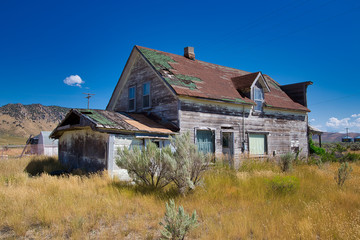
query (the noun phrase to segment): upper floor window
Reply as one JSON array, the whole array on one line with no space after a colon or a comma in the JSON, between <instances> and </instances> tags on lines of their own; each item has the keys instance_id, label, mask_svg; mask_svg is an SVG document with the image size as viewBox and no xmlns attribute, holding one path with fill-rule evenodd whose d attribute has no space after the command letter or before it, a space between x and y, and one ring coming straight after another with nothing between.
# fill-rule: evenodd
<instances>
[{"instance_id":1,"label":"upper floor window","mask_svg":"<svg viewBox=\"0 0 360 240\"><path fill-rule=\"evenodd\" d=\"M262 86L257 82L253 88L253 100L254 100L256 104L254 108L255 111L262 111L263 107L264 99L264 92Z\"/></svg>"},{"instance_id":2,"label":"upper floor window","mask_svg":"<svg viewBox=\"0 0 360 240\"><path fill-rule=\"evenodd\" d=\"M143 84L143 92L142 96L143 94L142 100L143 108L149 108L150 106L150 82L148 82Z\"/></svg>"},{"instance_id":3,"label":"upper floor window","mask_svg":"<svg viewBox=\"0 0 360 240\"><path fill-rule=\"evenodd\" d=\"M136 90L135 85L134 87L130 87L128 93L128 109L129 111L133 111L135 110L136 102Z\"/></svg>"}]
</instances>

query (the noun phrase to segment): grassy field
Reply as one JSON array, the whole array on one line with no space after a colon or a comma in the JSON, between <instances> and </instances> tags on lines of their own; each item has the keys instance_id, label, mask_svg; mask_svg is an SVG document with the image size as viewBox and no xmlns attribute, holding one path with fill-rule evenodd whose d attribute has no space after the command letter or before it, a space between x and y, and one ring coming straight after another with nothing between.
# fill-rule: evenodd
<instances>
[{"instance_id":1,"label":"grassy field","mask_svg":"<svg viewBox=\"0 0 360 240\"><path fill-rule=\"evenodd\" d=\"M12 136L4 134L0 134L0 146L3 145L25 145L26 143L27 138L21 137Z\"/></svg>"},{"instance_id":2,"label":"grassy field","mask_svg":"<svg viewBox=\"0 0 360 240\"><path fill-rule=\"evenodd\" d=\"M147 191L110 179L105 173L88 176L71 175L67 177L56 177L45 174L31 177L24 169L31 172L29 165L31 158L0 160L0 238L65 239L159 239L159 222L163 219L166 203L171 197L189 213L196 209L200 226L190 233L187 239L360 239L360 165L352 163L353 173L342 189L337 186L333 177L340 163L325 164L320 170L317 166L297 165L291 173L281 173L278 167L272 163L249 160L237 172L223 167L215 167L207 172L203 185L185 197L179 196L171 189L155 192ZM275 176L295 176L299 181L299 188L292 193L278 194L271 189L269 183Z\"/></svg>"}]
</instances>

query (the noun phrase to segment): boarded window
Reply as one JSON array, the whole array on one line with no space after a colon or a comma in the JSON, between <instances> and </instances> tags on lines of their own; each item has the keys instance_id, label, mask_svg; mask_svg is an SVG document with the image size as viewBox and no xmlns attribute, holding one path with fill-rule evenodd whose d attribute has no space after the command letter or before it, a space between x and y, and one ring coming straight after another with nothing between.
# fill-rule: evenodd
<instances>
[{"instance_id":1,"label":"boarded window","mask_svg":"<svg viewBox=\"0 0 360 240\"><path fill-rule=\"evenodd\" d=\"M128 96L129 104L128 102L128 107L129 111L134 111L135 109L135 98L136 94L135 87L130 87L129 89Z\"/></svg>"},{"instance_id":2,"label":"boarded window","mask_svg":"<svg viewBox=\"0 0 360 240\"><path fill-rule=\"evenodd\" d=\"M143 108L149 108L150 106L150 83L148 82L143 84Z\"/></svg>"},{"instance_id":3,"label":"boarded window","mask_svg":"<svg viewBox=\"0 0 360 240\"><path fill-rule=\"evenodd\" d=\"M264 155L266 151L266 136L263 134L249 134L249 144L250 154L255 155Z\"/></svg>"},{"instance_id":4,"label":"boarded window","mask_svg":"<svg viewBox=\"0 0 360 240\"><path fill-rule=\"evenodd\" d=\"M197 146L199 151L205 153L214 153L214 135L213 131L209 130L197 130L196 133L196 140Z\"/></svg>"}]
</instances>

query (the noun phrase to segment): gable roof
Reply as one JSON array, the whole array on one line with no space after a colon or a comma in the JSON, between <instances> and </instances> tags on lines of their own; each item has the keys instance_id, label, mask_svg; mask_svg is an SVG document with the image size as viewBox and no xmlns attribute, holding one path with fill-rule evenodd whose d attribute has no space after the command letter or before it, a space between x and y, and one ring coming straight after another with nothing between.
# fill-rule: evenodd
<instances>
[{"instance_id":1,"label":"gable roof","mask_svg":"<svg viewBox=\"0 0 360 240\"><path fill-rule=\"evenodd\" d=\"M249 86L253 83L259 72L253 73L205 62L198 60L192 60L183 56L155 50L139 46L134 46L141 54L167 83L173 88L176 94L186 96L210 99L243 104L256 104L246 96L239 93L236 87ZM286 93L281 90L281 85L276 82L267 75L262 75L270 91L265 94L265 106L275 108L305 111L311 111L306 107L293 101Z\"/></svg>"},{"instance_id":2,"label":"gable roof","mask_svg":"<svg viewBox=\"0 0 360 240\"><path fill-rule=\"evenodd\" d=\"M63 120L53 131L50 135L50 137L55 138L59 138L64 131L86 127L90 127L94 130L99 130L110 133L127 132L147 133L162 134L175 134L175 132L169 129L149 118L143 114L137 114L121 113L112 111L92 109L71 109Z\"/></svg>"},{"instance_id":3,"label":"gable roof","mask_svg":"<svg viewBox=\"0 0 360 240\"><path fill-rule=\"evenodd\" d=\"M264 92L269 92L270 90L268 85L263 76L261 72L254 72L256 73L252 73L245 75L240 76L233 78L232 79L233 84L236 89L241 92L248 92L250 91L252 86L254 86L256 82L259 82L263 88L264 90Z\"/></svg>"}]
</instances>

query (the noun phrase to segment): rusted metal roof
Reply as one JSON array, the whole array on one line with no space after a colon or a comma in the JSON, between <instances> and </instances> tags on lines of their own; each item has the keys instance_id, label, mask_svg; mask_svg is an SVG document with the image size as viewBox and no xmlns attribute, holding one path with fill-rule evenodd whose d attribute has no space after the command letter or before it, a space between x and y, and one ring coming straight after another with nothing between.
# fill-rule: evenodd
<instances>
[{"instance_id":1,"label":"rusted metal roof","mask_svg":"<svg viewBox=\"0 0 360 240\"><path fill-rule=\"evenodd\" d=\"M163 134L167 135L176 133L153 120L143 114L135 114L121 113L112 111L92 109L72 109L63 120L51 134L51 138L58 138L63 131L70 129L79 128L88 126L95 130L99 130L111 133L122 132L147 133L156 134ZM81 120L77 120L72 116L77 115Z\"/></svg>"},{"instance_id":2,"label":"rusted metal roof","mask_svg":"<svg viewBox=\"0 0 360 240\"><path fill-rule=\"evenodd\" d=\"M101 128L116 129L134 131L149 132L160 133L173 134L174 132L166 128L160 124L149 118L143 114L137 114L123 113L111 111L104 110L84 109L77 109L77 111L84 115L91 120L96 123L96 127Z\"/></svg>"},{"instance_id":3,"label":"rusted metal roof","mask_svg":"<svg viewBox=\"0 0 360 240\"><path fill-rule=\"evenodd\" d=\"M251 81L254 81L259 72L253 73L196 60L192 60L182 56L138 46L135 47L174 90L179 95L211 99L244 104L255 104L252 100L245 96L240 94L237 89L244 86L248 87ZM304 111L309 111L309 109L300 104L293 101L286 93L281 90L280 85L268 76L263 75L271 91L265 94L265 102L266 106L271 107Z\"/></svg>"}]
</instances>

